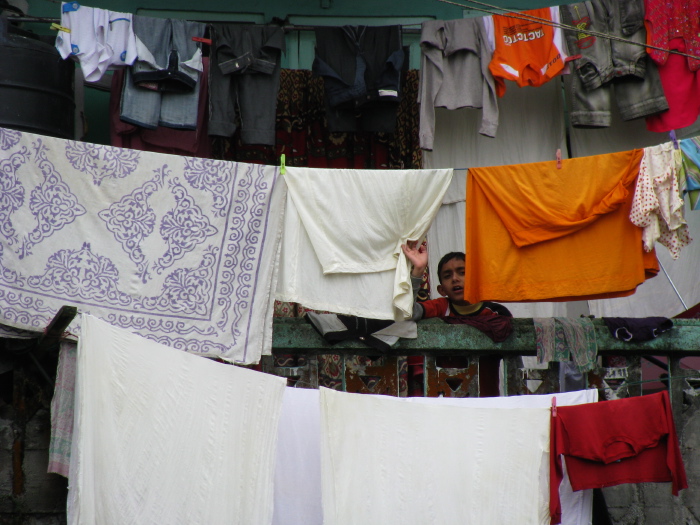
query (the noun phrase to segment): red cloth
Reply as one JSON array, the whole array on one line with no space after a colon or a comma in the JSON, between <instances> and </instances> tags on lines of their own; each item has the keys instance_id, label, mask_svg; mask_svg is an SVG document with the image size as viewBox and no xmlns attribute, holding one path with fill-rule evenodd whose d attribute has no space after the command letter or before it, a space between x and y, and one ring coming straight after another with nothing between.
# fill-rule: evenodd
<instances>
[{"instance_id":1,"label":"red cloth","mask_svg":"<svg viewBox=\"0 0 700 525\"><path fill-rule=\"evenodd\" d=\"M664 391L651 395L575 406L557 407L555 416L551 418L550 455L550 508L551 524L561 523L561 505L559 499L559 486L563 477L560 453L565 456L567 471L574 491L592 488L599 488L626 483L657 482L672 482L672 494L678 495L679 490L688 486L673 419L668 393Z\"/></svg>"},{"instance_id":2,"label":"red cloth","mask_svg":"<svg viewBox=\"0 0 700 525\"><path fill-rule=\"evenodd\" d=\"M134 149L153 152L207 158L211 158L211 143L207 130L208 98L208 74L209 58L203 57L203 72L200 76L197 126L197 130L185 130L159 126L154 131L125 122L120 119L120 113L122 90L125 74L125 70L116 70L113 75L109 108L110 112L110 140L112 146Z\"/></svg>"},{"instance_id":3,"label":"red cloth","mask_svg":"<svg viewBox=\"0 0 700 525\"><path fill-rule=\"evenodd\" d=\"M646 117L646 125L648 130L654 132L667 132L685 127L694 123L700 113L700 98L697 94L700 90L700 71L691 71L688 66L688 60L683 56L671 54L663 65L658 66L659 73L664 93L669 105L669 110ZM685 53L686 48L682 39L675 38L670 43L671 48Z\"/></svg>"}]
</instances>

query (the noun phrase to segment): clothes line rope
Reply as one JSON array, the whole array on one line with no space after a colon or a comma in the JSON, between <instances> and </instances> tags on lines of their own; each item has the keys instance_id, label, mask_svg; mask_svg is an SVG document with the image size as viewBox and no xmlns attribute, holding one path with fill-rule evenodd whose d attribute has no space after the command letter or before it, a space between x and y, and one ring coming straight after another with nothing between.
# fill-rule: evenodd
<instances>
[{"instance_id":1,"label":"clothes line rope","mask_svg":"<svg viewBox=\"0 0 700 525\"><path fill-rule=\"evenodd\" d=\"M486 13L492 15L506 15L510 18L518 19L530 22L538 22L553 27L576 32L583 32L589 35L643 47L647 49L652 49L674 54L690 58L700 59L700 56L698 56L675 50L668 49L648 44L644 44L620 37L588 29L582 30L575 26L555 22L521 12L514 14L511 10L474 0L464 0L472 4L476 4L490 9L485 9L463 4L449 0L437 0L437 1L453 5Z\"/></svg>"}]
</instances>

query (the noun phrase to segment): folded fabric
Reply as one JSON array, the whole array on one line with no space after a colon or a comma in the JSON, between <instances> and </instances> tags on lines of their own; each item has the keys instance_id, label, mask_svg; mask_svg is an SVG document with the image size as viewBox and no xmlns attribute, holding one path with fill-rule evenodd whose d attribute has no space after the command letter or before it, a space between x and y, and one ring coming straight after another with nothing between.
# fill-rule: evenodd
<instances>
[{"instance_id":1,"label":"folded fabric","mask_svg":"<svg viewBox=\"0 0 700 525\"><path fill-rule=\"evenodd\" d=\"M642 154L641 149L613 154L563 160L559 169L555 161L487 168L469 168L468 175L466 230L465 299L473 303L485 300L512 301L565 300L630 296L639 284L659 271L654 252L645 253L641 248L641 229L628 220L634 184Z\"/></svg>"},{"instance_id":2,"label":"folded fabric","mask_svg":"<svg viewBox=\"0 0 700 525\"><path fill-rule=\"evenodd\" d=\"M491 315L487 316L461 317L452 316L442 317L442 320L449 324L461 324L473 326L488 336L493 342L503 342L512 332L512 318L504 315Z\"/></svg>"},{"instance_id":3,"label":"folded fabric","mask_svg":"<svg viewBox=\"0 0 700 525\"><path fill-rule=\"evenodd\" d=\"M550 512L553 524L560 523L561 517L558 489L562 476L561 454L565 456L567 470L573 490L608 487L624 483L660 482L672 482L672 493L677 496L679 491L688 486L668 395L666 390L656 394L577 406L557 407L556 416L552 410L550 460Z\"/></svg>"},{"instance_id":4,"label":"folded fabric","mask_svg":"<svg viewBox=\"0 0 700 525\"><path fill-rule=\"evenodd\" d=\"M588 318L558 318L533 318L535 329L536 345L538 362L543 363L552 361L563 362L573 359L579 372L586 372L594 369L596 365L597 353L597 339L592 321Z\"/></svg>"},{"instance_id":5,"label":"folded fabric","mask_svg":"<svg viewBox=\"0 0 700 525\"><path fill-rule=\"evenodd\" d=\"M285 176L290 196L323 270L324 275L338 273L362 274L395 271L393 290L393 309L388 305L382 316L359 315L363 317L403 320L411 317L413 302L409 264L400 246L410 240L420 240L426 233L438 209L452 177L452 170L336 170L288 167ZM343 305L345 297L337 296L332 299L338 304L332 312L356 315ZM358 290L359 293L372 294L375 290Z\"/></svg>"},{"instance_id":6,"label":"folded fabric","mask_svg":"<svg viewBox=\"0 0 700 525\"><path fill-rule=\"evenodd\" d=\"M446 406L427 406L390 397L343 393L323 388L321 392L321 445L324 523L328 525L367 523L422 525L428 523L487 523L492 525L531 524L543 525L549 522L546 492L533 480L542 474L546 477L549 409L545 408L498 409ZM425 446L432 443L440 446Z\"/></svg>"},{"instance_id":7,"label":"folded fabric","mask_svg":"<svg viewBox=\"0 0 700 525\"><path fill-rule=\"evenodd\" d=\"M655 338L667 331L673 328L673 323L670 319L663 317L630 318L616 317L604 317L603 320L613 337L620 340L631 342L647 341Z\"/></svg>"},{"instance_id":8,"label":"folded fabric","mask_svg":"<svg viewBox=\"0 0 700 525\"><path fill-rule=\"evenodd\" d=\"M61 475L67 478L69 477L70 454L72 441L73 431L75 387L75 376L77 353L76 343L71 341L62 341L60 345L56 379L53 397L51 403L51 430L49 450L49 460L47 472Z\"/></svg>"},{"instance_id":9,"label":"folded fabric","mask_svg":"<svg viewBox=\"0 0 700 525\"><path fill-rule=\"evenodd\" d=\"M286 379L216 362L180 351L141 337L83 313L78 349L74 435L71 457L67 514L69 524L124 523L229 523L271 524L273 511L273 485L277 431Z\"/></svg>"},{"instance_id":10,"label":"folded fabric","mask_svg":"<svg viewBox=\"0 0 700 525\"><path fill-rule=\"evenodd\" d=\"M273 299L286 190L277 167L159 154L48 137L0 128L0 170L3 175L0 218L4 226L0 235L0 323L43 330L63 304L78 305L82 310L176 348L251 364L271 350ZM79 317L68 328L73 334L80 335Z\"/></svg>"},{"instance_id":11,"label":"folded fabric","mask_svg":"<svg viewBox=\"0 0 700 525\"><path fill-rule=\"evenodd\" d=\"M415 322L411 321L394 322L390 320L380 320L333 314L320 314L313 312L307 312L305 318L324 339L331 344L351 339L360 341L370 347L383 351L389 351L392 345L397 342L400 337L417 338L417 327Z\"/></svg>"},{"instance_id":12,"label":"folded fabric","mask_svg":"<svg viewBox=\"0 0 700 525\"><path fill-rule=\"evenodd\" d=\"M657 241L667 247L673 259L677 259L682 248L692 242L684 216L684 203L679 190L677 168L682 162L681 151L674 148L671 142L647 148L645 147L630 213L630 222L644 229L642 236L645 250L651 251Z\"/></svg>"}]
</instances>

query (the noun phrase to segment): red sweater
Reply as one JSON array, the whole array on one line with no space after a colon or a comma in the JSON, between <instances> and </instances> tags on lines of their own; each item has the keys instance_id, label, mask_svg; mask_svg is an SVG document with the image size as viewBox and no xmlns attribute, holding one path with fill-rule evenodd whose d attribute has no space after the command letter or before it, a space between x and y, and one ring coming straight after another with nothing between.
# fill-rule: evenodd
<instances>
[{"instance_id":1,"label":"red sweater","mask_svg":"<svg viewBox=\"0 0 700 525\"><path fill-rule=\"evenodd\" d=\"M550 508L551 524L561 523L561 507L559 499L559 486L563 476L560 453L565 456L567 470L573 491L591 488L599 488L626 483L657 482L672 482L672 493L678 496L678 491L688 486L673 419L668 393L664 391L657 394L574 406L558 407L551 419L550 466Z\"/></svg>"}]
</instances>

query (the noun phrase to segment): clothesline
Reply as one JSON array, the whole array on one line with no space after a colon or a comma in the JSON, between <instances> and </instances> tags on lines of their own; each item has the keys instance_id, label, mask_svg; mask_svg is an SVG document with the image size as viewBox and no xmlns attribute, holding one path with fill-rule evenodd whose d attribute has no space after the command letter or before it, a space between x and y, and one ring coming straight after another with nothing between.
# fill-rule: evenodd
<instances>
[{"instance_id":1,"label":"clothesline","mask_svg":"<svg viewBox=\"0 0 700 525\"><path fill-rule=\"evenodd\" d=\"M522 20L530 22L538 22L553 27L566 30L579 32L598 37L656 50L696 59L700 59L700 56L693 55L679 51L642 43L608 34L588 29L581 29L575 26L554 22L522 12L515 13L508 9L474 0L464 0L471 3L487 7L490 9L484 9L455 2L451 0L437 0L437 1L494 15L503 15L507 13L508 17Z\"/></svg>"}]
</instances>

